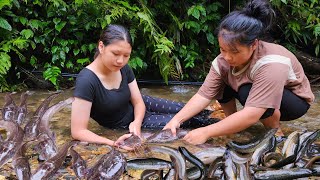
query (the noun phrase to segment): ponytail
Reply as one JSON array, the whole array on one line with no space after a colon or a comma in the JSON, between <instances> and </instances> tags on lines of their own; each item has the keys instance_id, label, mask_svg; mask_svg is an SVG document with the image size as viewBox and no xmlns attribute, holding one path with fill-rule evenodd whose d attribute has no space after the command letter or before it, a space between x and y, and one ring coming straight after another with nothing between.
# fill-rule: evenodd
<instances>
[{"instance_id":1,"label":"ponytail","mask_svg":"<svg viewBox=\"0 0 320 180\"><path fill-rule=\"evenodd\" d=\"M275 15L275 14L270 4L267 0L252 0L241 10L237 10L230 13L223 19L218 28L218 36L223 38L225 42L229 44L234 46L236 42L244 45L250 45L257 39L264 35L266 31L270 29L272 25L272 21Z\"/></svg>"}]
</instances>

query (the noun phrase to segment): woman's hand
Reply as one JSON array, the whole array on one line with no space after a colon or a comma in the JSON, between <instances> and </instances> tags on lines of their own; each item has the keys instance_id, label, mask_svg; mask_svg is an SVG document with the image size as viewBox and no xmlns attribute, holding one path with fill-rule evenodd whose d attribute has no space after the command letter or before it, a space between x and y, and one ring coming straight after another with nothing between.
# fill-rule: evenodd
<instances>
[{"instance_id":1,"label":"woman's hand","mask_svg":"<svg viewBox=\"0 0 320 180\"><path fill-rule=\"evenodd\" d=\"M133 148L126 146L123 145L123 142L128 138L132 136L131 132L130 134L125 134L121 136L114 142L114 146L121 148L125 150L130 151L134 150Z\"/></svg>"},{"instance_id":2,"label":"woman's hand","mask_svg":"<svg viewBox=\"0 0 320 180\"><path fill-rule=\"evenodd\" d=\"M134 120L134 121L130 123L129 128L129 132L135 134L133 135L138 135L136 136L141 137L141 123L138 121Z\"/></svg>"},{"instance_id":3,"label":"woman's hand","mask_svg":"<svg viewBox=\"0 0 320 180\"><path fill-rule=\"evenodd\" d=\"M195 145L202 144L206 142L209 137L206 135L209 133L206 133L204 128L198 128L196 129L195 129L189 132L184 136L183 140L184 140L189 143Z\"/></svg>"},{"instance_id":4,"label":"woman's hand","mask_svg":"<svg viewBox=\"0 0 320 180\"><path fill-rule=\"evenodd\" d=\"M176 129L180 127L180 122L176 121L178 120L171 119L164 127L163 130L168 129L170 129L173 135L176 136Z\"/></svg>"}]
</instances>

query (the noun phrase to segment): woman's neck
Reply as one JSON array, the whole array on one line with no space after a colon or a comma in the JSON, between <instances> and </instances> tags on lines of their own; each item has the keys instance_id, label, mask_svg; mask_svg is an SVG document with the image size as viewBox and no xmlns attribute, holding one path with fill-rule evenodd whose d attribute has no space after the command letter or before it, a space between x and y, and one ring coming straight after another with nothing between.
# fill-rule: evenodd
<instances>
[{"instance_id":1,"label":"woman's neck","mask_svg":"<svg viewBox=\"0 0 320 180\"><path fill-rule=\"evenodd\" d=\"M88 64L88 68L92 70L98 74L103 75L101 76L106 76L114 74L116 72L113 72L109 69L103 64L101 58L100 60L99 55L89 66Z\"/></svg>"}]
</instances>

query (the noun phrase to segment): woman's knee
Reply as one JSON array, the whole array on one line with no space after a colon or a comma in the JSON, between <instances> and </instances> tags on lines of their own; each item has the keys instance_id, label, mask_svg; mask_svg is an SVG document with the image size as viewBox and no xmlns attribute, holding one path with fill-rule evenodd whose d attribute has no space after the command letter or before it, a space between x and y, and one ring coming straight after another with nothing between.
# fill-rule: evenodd
<instances>
[{"instance_id":1,"label":"woman's knee","mask_svg":"<svg viewBox=\"0 0 320 180\"><path fill-rule=\"evenodd\" d=\"M310 108L310 104L309 104L303 99L299 97L289 90L288 89L284 89L284 91L282 99L280 108L281 114L281 121L287 121L297 119L301 117L305 114L306 114L309 108Z\"/></svg>"}]
</instances>

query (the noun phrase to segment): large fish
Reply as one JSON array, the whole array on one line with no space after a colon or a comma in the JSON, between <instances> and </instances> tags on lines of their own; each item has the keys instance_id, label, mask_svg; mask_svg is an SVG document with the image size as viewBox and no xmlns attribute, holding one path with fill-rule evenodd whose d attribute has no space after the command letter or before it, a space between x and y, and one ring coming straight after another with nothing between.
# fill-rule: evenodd
<instances>
[{"instance_id":1,"label":"large fish","mask_svg":"<svg viewBox=\"0 0 320 180\"><path fill-rule=\"evenodd\" d=\"M169 155L173 164L175 171L175 173L177 173L179 178L183 180L187 179L186 170L186 162L184 158L179 151L170 147L162 146L157 146L151 145L149 146L148 147L149 151L153 153L154 152L165 154Z\"/></svg>"},{"instance_id":2,"label":"large fish","mask_svg":"<svg viewBox=\"0 0 320 180\"><path fill-rule=\"evenodd\" d=\"M252 155L250 162L251 165L260 165L260 164L262 161L263 156L267 153L271 151L274 151L276 149L277 141L276 143L276 139L277 138L273 137L268 141L267 141L261 146L256 149Z\"/></svg>"},{"instance_id":3,"label":"large fish","mask_svg":"<svg viewBox=\"0 0 320 180\"><path fill-rule=\"evenodd\" d=\"M45 112L41 119L40 124L39 131L42 132L50 132L49 123L49 122L54 114L58 112L67 106L71 104L74 100L74 99L75 98L71 97L67 99L59 102L53 105L48 109Z\"/></svg>"},{"instance_id":4,"label":"large fish","mask_svg":"<svg viewBox=\"0 0 320 180\"><path fill-rule=\"evenodd\" d=\"M34 173L32 173L31 180L49 179L50 178L57 172L62 165L67 155L68 151L70 147L74 146L79 143L79 141L73 140L63 145L62 147L57 154L53 157L44 162L36 169Z\"/></svg>"},{"instance_id":5,"label":"large fish","mask_svg":"<svg viewBox=\"0 0 320 180\"><path fill-rule=\"evenodd\" d=\"M201 180L203 180L206 176L207 170L204 163L190 152L184 147L180 146L179 145L178 149L181 154L184 155L185 159L187 160L196 166L200 171L200 175L198 179Z\"/></svg>"},{"instance_id":6,"label":"large fish","mask_svg":"<svg viewBox=\"0 0 320 180\"><path fill-rule=\"evenodd\" d=\"M91 169L90 167L87 177L88 180L93 180L100 179L109 180L120 179L126 168L126 159L124 155L119 151L113 148L112 149L112 150L106 154L101 157L95 164Z\"/></svg>"},{"instance_id":7,"label":"large fish","mask_svg":"<svg viewBox=\"0 0 320 180\"><path fill-rule=\"evenodd\" d=\"M22 143L24 137L24 133L23 130L16 122L12 121L6 121L0 120L0 127L1 127L5 128L7 132L7 136L6 140L2 141L0 145L0 167L2 167L9 159L13 157L16 152L20 147Z\"/></svg>"},{"instance_id":8,"label":"large fish","mask_svg":"<svg viewBox=\"0 0 320 180\"><path fill-rule=\"evenodd\" d=\"M319 129L315 131L309 135L304 139L300 142L298 151L297 153L295 162L297 162L304 156L311 144L319 138L320 134L320 130Z\"/></svg>"},{"instance_id":9,"label":"large fish","mask_svg":"<svg viewBox=\"0 0 320 180\"><path fill-rule=\"evenodd\" d=\"M201 147L201 150L198 151L194 153L194 157L195 156L199 159L205 164L210 164L218 158L224 156L225 152L226 152L226 148L222 146L216 146L205 144L201 145L197 145L197 147ZM188 165L187 163L187 167L190 167L189 163Z\"/></svg>"},{"instance_id":10,"label":"large fish","mask_svg":"<svg viewBox=\"0 0 320 180\"><path fill-rule=\"evenodd\" d=\"M86 162L78 153L78 152L73 149L73 147L71 147L69 151L70 154L72 158L72 168L75 174L79 179L83 179L87 176L88 170Z\"/></svg>"},{"instance_id":11,"label":"large fish","mask_svg":"<svg viewBox=\"0 0 320 180\"><path fill-rule=\"evenodd\" d=\"M273 129L268 130L264 135L253 139L248 142L238 142L232 141L227 144L228 148L229 147L233 150L242 153L251 153L255 151L258 148L262 146L272 138L277 131L277 128L273 128Z\"/></svg>"},{"instance_id":12,"label":"large fish","mask_svg":"<svg viewBox=\"0 0 320 180\"><path fill-rule=\"evenodd\" d=\"M259 171L254 174L254 178L257 179L262 179L285 180L291 179L304 178L309 177L313 175L313 171L311 169L303 168L292 168L288 169L279 169L275 170Z\"/></svg>"},{"instance_id":13,"label":"large fish","mask_svg":"<svg viewBox=\"0 0 320 180\"><path fill-rule=\"evenodd\" d=\"M152 158L148 157L150 158L141 158L131 159L127 161L127 169L140 170L147 170L145 169L154 170L160 170L171 169L172 167L172 166L171 162L161 159L156 158Z\"/></svg>"},{"instance_id":14,"label":"large fish","mask_svg":"<svg viewBox=\"0 0 320 180\"><path fill-rule=\"evenodd\" d=\"M42 102L33 115L33 116L25 126L24 129L26 136L29 140L32 139L36 138L39 135L40 131L39 133L40 122L42 117L47 110L48 110L50 102L60 94L58 93L54 93L48 97Z\"/></svg>"},{"instance_id":15,"label":"large fish","mask_svg":"<svg viewBox=\"0 0 320 180\"><path fill-rule=\"evenodd\" d=\"M17 107L15 115L15 120L18 124L22 124L25 119L27 116L28 111L27 108L27 98L30 93L29 91L26 92L21 94L20 101L20 105Z\"/></svg>"},{"instance_id":16,"label":"large fish","mask_svg":"<svg viewBox=\"0 0 320 180\"><path fill-rule=\"evenodd\" d=\"M39 124L37 124L37 128L39 129L34 132L37 132L43 136L46 136L45 141L43 141L37 145L35 147L40 154L40 156L39 156L41 160L46 160L52 157L57 153L57 149L55 141L55 136L54 132L50 130L49 123L49 122L54 114L58 112L65 107L73 102L74 99L75 98L71 97L67 99L53 105L48 109L46 110L44 114L41 118Z\"/></svg>"},{"instance_id":17,"label":"large fish","mask_svg":"<svg viewBox=\"0 0 320 180\"><path fill-rule=\"evenodd\" d=\"M39 160L47 160L51 158L57 154L58 150L55 140L46 133L42 133L40 134L36 137L43 140L39 141L34 147L34 150L39 153Z\"/></svg>"},{"instance_id":18,"label":"large fish","mask_svg":"<svg viewBox=\"0 0 320 180\"><path fill-rule=\"evenodd\" d=\"M3 120L8 121L13 121L15 117L17 107L12 97L12 93L7 93L5 97L5 103L1 111L2 111L2 116Z\"/></svg>"},{"instance_id":19,"label":"large fish","mask_svg":"<svg viewBox=\"0 0 320 180\"><path fill-rule=\"evenodd\" d=\"M173 136L173 135L170 129L165 129L167 130L162 130L158 132L157 132L150 136L146 139L146 143L162 143L173 142L171 141L177 140L184 137L188 132L187 130L181 129L177 129L176 136Z\"/></svg>"},{"instance_id":20,"label":"large fish","mask_svg":"<svg viewBox=\"0 0 320 180\"><path fill-rule=\"evenodd\" d=\"M282 148L282 155L286 158L293 155L296 155L298 151L300 143L300 133L298 131L294 131L289 135ZM292 163L285 166L283 167L286 169L292 168L294 165L294 163Z\"/></svg>"},{"instance_id":21,"label":"large fish","mask_svg":"<svg viewBox=\"0 0 320 180\"><path fill-rule=\"evenodd\" d=\"M32 143L34 143L33 141L29 141L27 142L26 142L18 149L13 158L12 165L14 168L16 175L19 180L29 180L31 176L31 170L29 162L29 158L25 156L25 154L29 145Z\"/></svg>"},{"instance_id":22,"label":"large fish","mask_svg":"<svg viewBox=\"0 0 320 180\"><path fill-rule=\"evenodd\" d=\"M237 170L235 165L232 159L231 152L231 150L229 149L227 149L225 154L224 156L225 162L224 175L225 179L234 180L236 180L237 174Z\"/></svg>"}]
</instances>

